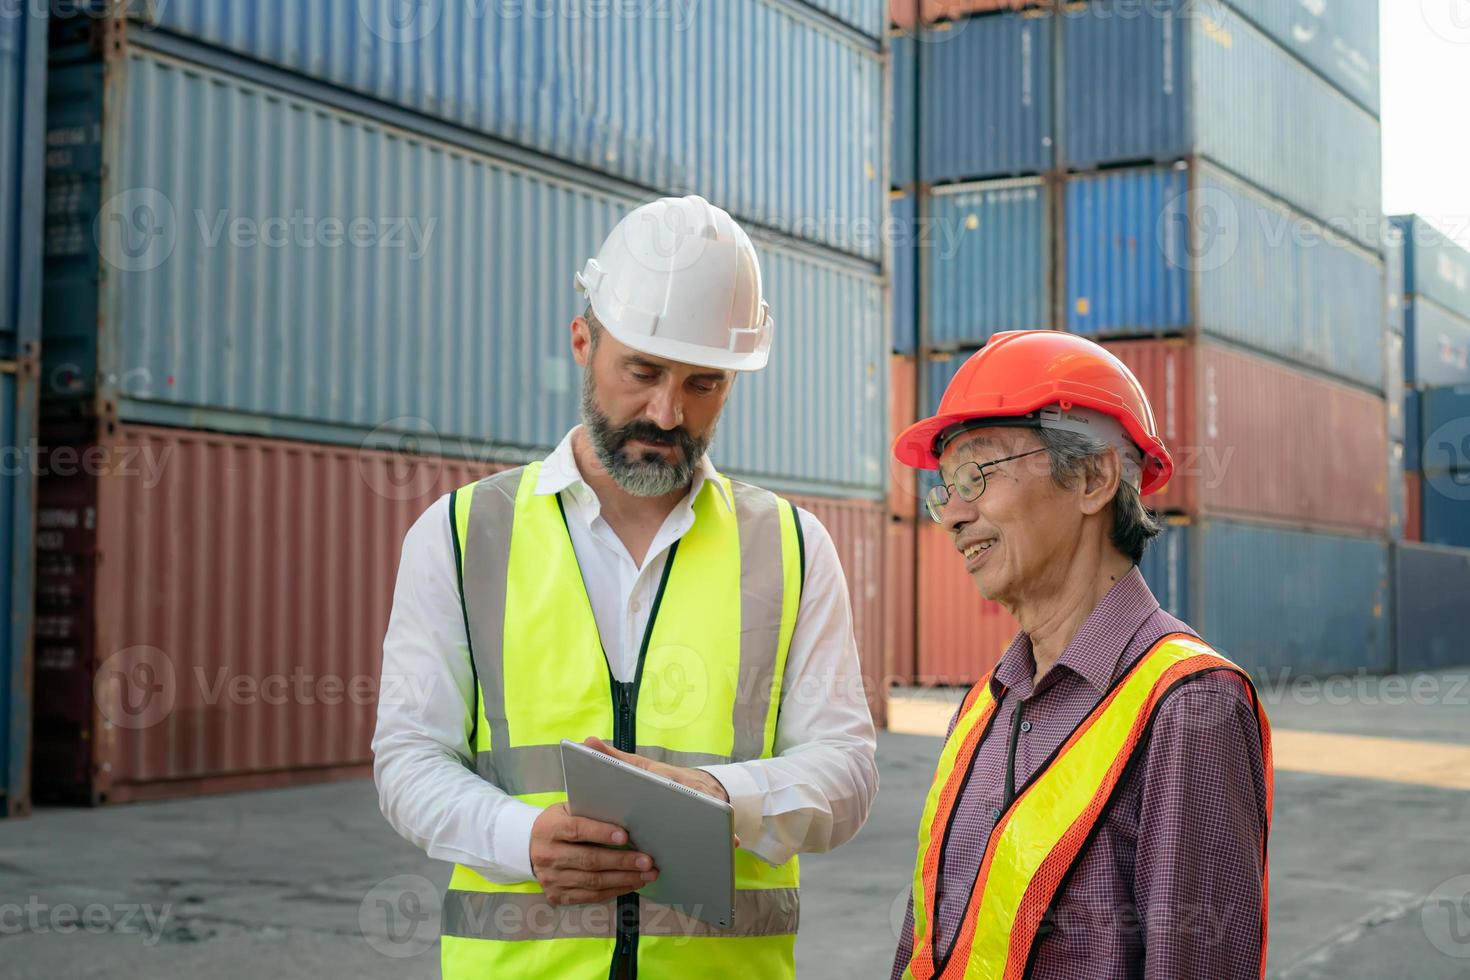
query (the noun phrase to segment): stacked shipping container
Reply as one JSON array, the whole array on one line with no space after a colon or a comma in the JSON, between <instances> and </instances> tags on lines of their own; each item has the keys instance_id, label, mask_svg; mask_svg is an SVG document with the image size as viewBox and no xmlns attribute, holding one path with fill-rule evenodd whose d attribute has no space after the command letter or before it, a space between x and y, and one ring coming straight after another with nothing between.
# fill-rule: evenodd
<instances>
[{"instance_id":1,"label":"stacked shipping container","mask_svg":"<svg viewBox=\"0 0 1470 980\"><path fill-rule=\"evenodd\" d=\"M1386 336L1377 82L1377 3L1367 0L1296 12L1249 0L1216 3L1095 1L1063 5L929 2L893 10L895 28L917 62L916 209L933 220L929 248L918 248L917 335L923 410L931 410L963 360L997 331L1054 327L1097 338L1133 368L1148 391L1179 469L1173 482L1150 502L1167 515L1168 528L1144 562L1144 574L1164 603L1253 670L1378 670L1390 664L1387 536L1398 521L1389 470L1401 456L1395 419L1383 396L1399 346ZM925 554L943 563L950 550L942 534L920 529L919 611L960 627L919 626L918 676L948 682L973 680L994 659L996 643L964 639L1002 633L1009 617L944 581L961 576L958 566L923 568ZM986 105L967 99L977 62L987 71Z\"/></svg>"},{"instance_id":2,"label":"stacked shipping container","mask_svg":"<svg viewBox=\"0 0 1470 980\"><path fill-rule=\"evenodd\" d=\"M109 44L56 48L52 66L44 390L47 442L98 460L87 472L43 481L37 746L49 795L98 802L361 773L368 754L372 699L352 698L353 683L374 681L399 545L410 521L439 494L496 468L542 456L576 420L579 386L562 331L580 308L569 279L626 210L660 193L702 192L744 221L756 240L779 333L770 369L738 386L713 452L722 469L787 493L827 523L849 578L871 697L880 717L885 605L881 594L888 415L884 257L876 229L884 207L883 58L863 4L782 0L689 7L681 24L609 10L574 17L437 5L413 23L371 23L353 2L265 5L247 25L226 4L189 0L143 11L158 22L105 23ZM340 687L336 696L238 704L228 687L298 673ZM126 697L142 669L177 681L159 718ZM735 81L763 86L759 97L728 99Z\"/></svg>"},{"instance_id":3,"label":"stacked shipping container","mask_svg":"<svg viewBox=\"0 0 1470 980\"><path fill-rule=\"evenodd\" d=\"M37 377L40 333L43 155L47 18L44 5L31 16L0 15L0 543L5 558L0 563L0 817L26 814L30 807L32 597Z\"/></svg>"}]
</instances>

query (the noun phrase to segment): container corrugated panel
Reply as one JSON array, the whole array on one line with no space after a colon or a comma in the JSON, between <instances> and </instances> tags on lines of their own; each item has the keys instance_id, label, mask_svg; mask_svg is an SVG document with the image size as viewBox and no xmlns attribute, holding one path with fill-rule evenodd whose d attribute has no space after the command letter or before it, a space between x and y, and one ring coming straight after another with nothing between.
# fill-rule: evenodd
<instances>
[{"instance_id":1,"label":"container corrugated panel","mask_svg":"<svg viewBox=\"0 0 1470 980\"><path fill-rule=\"evenodd\" d=\"M1192 543L1197 573L1191 603L1195 618L1190 624L1221 652L1263 680L1280 681L1287 669L1292 675L1358 672L1381 673L1389 668L1388 623L1388 550L1384 540L1310 533L1247 523L1207 521L1196 524Z\"/></svg>"},{"instance_id":2,"label":"container corrugated panel","mask_svg":"<svg viewBox=\"0 0 1470 980\"><path fill-rule=\"evenodd\" d=\"M1065 166L1074 170L1145 160L1168 161L1196 154L1205 156L1315 218L1336 223L1368 247L1377 249L1381 207L1381 140L1377 120L1227 7L1215 4L1204 14L1189 0L1174 0L1142 12L1132 0L1104 0L1067 7L1064 16L1064 115L1061 130ZM1322 160L1353 159L1352 167L1323 167ZM1136 71L1118 72L1117 65L1135 66Z\"/></svg>"},{"instance_id":3,"label":"container corrugated panel","mask_svg":"<svg viewBox=\"0 0 1470 980\"><path fill-rule=\"evenodd\" d=\"M288 783L365 772L374 722L381 654L402 539L409 526L436 497L493 469L456 461L189 431L124 425L99 441L85 437L46 444L94 450L107 465L100 475L46 475L41 480L38 588L36 780L38 795L98 803ZM127 690L141 665L157 683L150 692Z\"/></svg>"},{"instance_id":4,"label":"container corrugated panel","mask_svg":"<svg viewBox=\"0 0 1470 980\"><path fill-rule=\"evenodd\" d=\"M1112 342L1105 345L1131 369L1144 387L1176 466L1175 476L1163 491L1149 498L1149 506L1191 513L1269 518L1302 526L1383 532L1387 529L1386 463L1388 444L1383 400L1366 392L1301 371L1277 361L1212 342L1162 341Z\"/></svg>"},{"instance_id":5,"label":"container corrugated panel","mask_svg":"<svg viewBox=\"0 0 1470 980\"><path fill-rule=\"evenodd\" d=\"M1410 296L1406 307L1404 340L1405 380L1411 386L1421 388L1461 385L1470 383L1470 318L1460 317L1424 295Z\"/></svg>"},{"instance_id":6,"label":"container corrugated panel","mask_svg":"<svg viewBox=\"0 0 1470 980\"><path fill-rule=\"evenodd\" d=\"M1470 252L1421 217L1414 215L1394 216L1392 223L1404 235L1404 289L1406 293L1426 296L1457 315L1470 319Z\"/></svg>"},{"instance_id":7,"label":"container corrugated panel","mask_svg":"<svg viewBox=\"0 0 1470 980\"><path fill-rule=\"evenodd\" d=\"M971 685L996 665L1020 627L1002 605L981 598L947 532L936 524L921 524L918 529L918 624L918 685Z\"/></svg>"},{"instance_id":8,"label":"container corrugated panel","mask_svg":"<svg viewBox=\"0 0 1470 980\"><path fill-rule=\"evenodd\" d=\"M932 233L925 235L919 221L917 197L913 194L895 192L890 198L892 233L889 237L892 332L891 346L894 352L912 356L916 352L918 344L918 295L917 291L919 248L926 237L932 238Z\"/></svg>"},{"instance_id":9,"label":"container corrugated panel","mask_svg":"<svg viewBox=\"0 0 1470 980\"><path fill-rule=\"evenodd\" d=\"M917 640L916 599L917 528L913 520L891 520L888 526L888 548L885 558L885 632L887 647L886 673L891 683L907 686L913 685L917 674L916 647Z\"/></svg>"},{"instance_id":10,"label":"container corrugated panel","mask_svg":"<svg viewBox=\"0 0 1470 980\"><path fill-rule=\"evenodd\" d=\"M870 0L803 0L810 6L871 37L879 37L885 26L885 12L881 3ZM650 12L657 8L645 8L645 15Z\"/></svg>"},{"instance_id":11,"label":"container corrugated panel","mask_svg":"<svg viewBox=\"0 0 1470 980\"><path fill-rule=\"evenodd\" d=\"M611 4L575 17L558 15L539 5L432 3L401 10L392 2L262 0L244 6L236 0L176 0L150 6L168 30L652 188L704 195L741 217L879 260L878 243L859 229L876 227L882 212L884 64L878 46L826 23L799 4L778 0L670 5L658 17Z\"/></svg>"},{"instance_id":12,"label":"container corrugated panel","mask_svg":"<svg viewBox=\"0 0 1470 980\"><path fill-rule=\"evenodd\" d=\"M1385 262L1386 302L1386 322L1389 330L1397 334L1404 334L1406 285L1405 278L1405 255L1404 236L1396 226L1388 226L1384 237L1383 252Z\"/></svg>"},{"instance_id":13,"label":"container corrugated panel","mask_svg":"<svg viewBox=\"0 0 1470 980\"><path fill-rule=\"evenodd\" d=\"M1139 566L1150 589L1164 610L1187 623L1190 619L1191 611L1189 606L1190 560L1190 526L1187 518L1168 517L1162 520L1162 533L1149 542Z\"/></svg>"},{"instance_id":14,"label":"container corrugated panel","mask_svg":"<svg viewBox=\"0 0 1470 980\"><path fill-rule=\"evenodd\" d=\"M920 66L920 179L928 183L1046 172L1053 166L1052 34L1055 20L1051 15L1003 14L952 24L947 31L933 34L922 48Z\"/></svg>"},{"instance_id":15,"label":"container corrugated panel","mask_svg":"<svg viewBox=\"0 0 1470 980\"><path fill-rule=\"evenodd\" d=\"M893 186L907 189L918 180L919 131L918 126L919 112L918 87L919 57L921 46L911 35L895 34L890 39L891 89L892 93L891 112L890 180Z\"/></svg>"},{"instance_id":16,"label":"container corrugated panel","mask_svg":"<svg viewBox=\"0 0 1470 980\"><path fill-rule=\"evenodd\" d=\"M1421 516L1421 538L1425 543L1470 548L1470 465L1451 470L1428 470L1427 464L1422 479L1423 492ZM1426 461L1430 451L1426 447Z\"/></svg>"},{"instance_id":17,"label":"container corrugated panel","mask_svg":"<svg viewBox=\"0 0 1470 980\"><path fill-rule=\"evenodd\" d=\"M1405 493L1405 455L1403 443L1393 442L1390 446L1388 461L1389 538L1400 541L1404 535L1407 515Z\"/></svg>"},{"instance_id":18,"label":"container corrugated panel","mask_svg":"<svg viewBox=\"0 0 1470 980\"><path fill-rule=\"evenodd\" d=\"M1411 389L1404 392L1405 454L1405 469L1409 472L1422 471L1423 420L1423 408L1420 393Z\"/></svg>"},{"instance_id":19,"label":"container corrugated panel","mask_svg":"<svg viewBox=\"0 0 1470 980\"><path fill-rule=\"evenodd\" d=\"M1461 469L1470 470L1470 443L1466 442L1470 434L1470 385L1429 389L1418 394L1421 451L1416 469L1426 473Z\"/></svg>"},{"instance_id":20,"label":"container corrugated panel","mask_svg":"<svg viewBox=\"0 0 1470 980\"><path fill-rule=\"evenodd\" d=\"M885 611L885 553L888 519L880 502L832 499L807 495L792 495L789 499L818 518L831 536L846 576L865 692L876 724L881 727L885 724L887 685Z\"/></svg>"},{"instance_id":21,"label":"container corrugated panel","mask_svg":"<svg viewBox=\"0 0 1470 980\"><path fill-rule=\"evenodd\" d=\"M1384 388L1388 421L1388 433L1391 438L1402 441L1405 437L1404 400L1405 385L1404 378L1406 367L1404 335L1385 331L1385 352Z\"/></svg>"},{"instance_id":22,"label":"container corrugated panel","mask_svg":"<svg viewBox=\"0 0 1470 980\"><path fill-rule=\"evenodd\" d=\"M1324 2L1282 2L1278 0L1227 0L1275 40L1376 116L1380 109L1379 0L1328 0Z\"/></svg>"},{"instance_id":23,"label":"container corrugated panel","mask_svg":"<svg viewBox=\"0 0 1470 980\"><path fill-rule=\"evenodd\" d=\"M930 357L918 365L918 381L920 388L920 404L923 417L935 414L945 390L962 365L974 354L975 350L961 350ZM931 488L938 483L938 471L920 470L917 474L917 496L921 504ZM918 512L924 522L929 520L921 505Z\"/></svg>"},{"instance_id":24,"label":"container corrugated panel","mask_svg":"<svg viewBox=\"0 0 1470 980\"><path fill-rule=\"evenodd\" d=\"M1065 195L1067 329L1094 337L1187 332L1193 328L1378 389L1383 386L1383 274L1380 259L1340 238L1323 237L1323 229L1212 166L1201 165L1193 175L1182 167L1129 169L1069 178Z\"/></svg>"},{"instance_id":25,"label":"container corrugated panel","mask_svg":"<svg viewBox=\"0 0 1470 980\"><path fill-rule=\"evenodd\" d=\"M40 290L43 205L45 84L48 4L32 4L8 11L0 19L0 117L0 358L14 358L24 353L24 346L38 339L40 331Z\"/></svg>"},{"instance_id":26,"label":"container corrugated panel","mask_svg":"<svg viewBox=\"0 0 1470 980\"><path fill-rule=\"evenodd\" d=\"M0 817L25 815L30 810L31 676L31 645L35 468L30 454L36 419L34 361L29 368L13 362L0 362L0 447L4 452L5 466L0 472L0 540L5 546L0 564Z\"/></svg>"},{"instance_id":27,"label":"container corrugated panel","mask_svg":"<svg viewBox=\"0 0 1470 980\"><path fill-rule=\"evenodd\" d=\"M106 124L109 207L165 216L167 230L130 255L123 240L104 237L105 291L96 309L61 304L47 313L47 382L54 397L84 397L95 373L126 419L356 444L370 431L433 433L446 455L475 455L486 442L513 447L552 446L577 418L578 382L564 327L582 307L569 278L635 200L438 144L228 76L134 52L129 58L123 106ZM887 366L882 281L869 267L827 253L758 236L765 287L778 327L771 368L742 382L731 400L716 451L721 464L736 473L880 495L886 481ZM84 208L53 216L53 291L85 295L95 281L92 214ZM94 154L81 147L73 155L52 154L59 185L75 180ZM74 369L95 359L101 322L103 370ZM251 147L269 167L241 160L238 147ZM342 233L356 221L364 230L360 246Z\"/></svg>"},{"instance_id":28,"label":"container corrugated panel","mask_svg":"<svg viewBox=\"0 0 1470 980\"><path fill-rule=\"evenodd\" d=\"M918 400L918 372L916 359L896 353L891 359L890 406L890 439L896 438L898 433L917 420ZM916 471L894 459L890 453L888 460L889 475L888 508L892 514L912 520L916 515L918 499Z\"/></svg>"},{"instance_id":29,"label":"container corrugated panel","mask_svg":"<svg viewBox=\"0 0 1470 980\"><path fill-rule=\"evenodd\" d=\"M1470 665L1470 605L1465 600L1470 593L1470 550L1400 543L1394 546L1396 647L1397 653L1395 671L1402 674Z\"/></svg>"},{"instance_id":30,"label":"container corrugated panel","mask_svg":"<svg viewBox=\"0 0 1470 980\"><path fill-rule=\"evenodd\" d=\"M984 183L937 189L926 199L925 241L919 242L923 295L925 346L934 350L980 346L997 331L1044 328L1051 319L1051 211L1046 187L1040 178Z\"/></svg>"},{"instance_id":31,"label":"container corrugated panel","mask_svg":"<svg viewBox=\"0 0 1470 980\"><path fill-rule=\"evenodd\" d=\"M1420 472L1406 469L1404 478L1405 490L1404 494L1405 504L1405 512L1403 538L1406 542L1422 542L1423 481Z\"/></svg>"}]
</instances>

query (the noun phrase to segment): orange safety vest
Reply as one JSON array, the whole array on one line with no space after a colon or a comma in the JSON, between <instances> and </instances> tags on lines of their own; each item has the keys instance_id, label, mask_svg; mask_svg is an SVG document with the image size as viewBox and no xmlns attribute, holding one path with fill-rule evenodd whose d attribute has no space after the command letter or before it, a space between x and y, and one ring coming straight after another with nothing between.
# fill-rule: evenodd
<instances>
[{"instance_id":1,"label":"orange safety vest","mask_svg":"<svg viewBox=\"0 0 1470 980\"><path fill-rule=\"evenodd\" d=\"M1240 680L1256 710L1260 731L1266 793L1266 821L1261 840L1263 868L1273 795L1270 725L1248 674L1194 637L1173 633L1158 642L1132 666L1016 796L991 833L962 923L947 955L935 950L933 921L940 863L960 795L979 747L989 731L1002 690L988 675L968 694L942 752L920 824L913 887L913 953L904 980L1019 980L1029 972L1045 921L1057 902L1145 744L1158 706L1179 684L1206 673L1227 670ZM1265 975L1266 884L1263 878L1261 976Z\"/></svg>"}]
</instances>

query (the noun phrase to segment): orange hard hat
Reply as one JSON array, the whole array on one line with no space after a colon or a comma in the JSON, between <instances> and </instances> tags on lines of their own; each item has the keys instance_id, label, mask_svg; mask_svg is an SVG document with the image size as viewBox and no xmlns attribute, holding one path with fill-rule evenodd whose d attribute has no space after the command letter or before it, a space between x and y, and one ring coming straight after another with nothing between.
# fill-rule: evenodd
<instances>
[{"instance_id":1,"label":"orange hard hat","mask_svg":"<svg viewBox=\"0 0 1470 980\"><path fill-rule=\"evenodd\" d=\"M897 437L893 452L898 461L919 469L938 470L941 439L957 427L991 418L999 424L1027 424L1027 415L1055 406L1066 412L1076 408L1094 410L1117 421L1142 454L1140 494L1146 495L1161 489L1172 476L1173 462L1158 433L1154 415L1140 383L1126 365L1099 344L1080 336L1049 330L999 332L965 362L946 389L936 415L908 427Z\"/></svg>"}]
</instances>

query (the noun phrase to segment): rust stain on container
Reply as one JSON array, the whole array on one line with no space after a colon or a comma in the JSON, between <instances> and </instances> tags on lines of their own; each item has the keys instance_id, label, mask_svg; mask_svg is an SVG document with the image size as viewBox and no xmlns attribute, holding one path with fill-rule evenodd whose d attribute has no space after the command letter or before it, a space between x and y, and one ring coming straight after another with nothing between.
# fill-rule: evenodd
<instances>
[{"instance_id":1,"label":"rust stain on container","mask_svg":"<svg viewBox=\"0 0 1470 980\"><path fill-rule=\"evenodd\" d=\"M968 685L994 667L1019 629L1015 619L1001 606L980 597L948 533L933 523L918 527L917 655L918 675L915 679L921 685Z\"/></svg>"},{"instance_id":2,"label":"rust stain on container","mask_svg":"<svg viewBox=\"0 0 1470 980\"><path fill-rule=\"evenodd\" d=\"M1422 514L1423 505L1422 498L1423 488L1422 475L1416 471L1408 471L1404 473L1405 489L1405 510L1403 534L1403 541L1418 542L1423 541Z\"/></svg>"},{"instance_id":3,"label":"rust stain on container","mask_svg":"<svg viewBox=\"0 0 1470 980\"><path fill-rule=\"evenodd\" d=\"M1150 398L1161 433L1174 458L1177 474L1167 487L1147 501L1154 509L1197 515L1263 518L1314 529L1384 533L1388 525L1386 416L1382 397L1263 357L1211 342L1186 340L1112 341L1104 345L1134 371Z\"/></svg>"}]
</instances>

